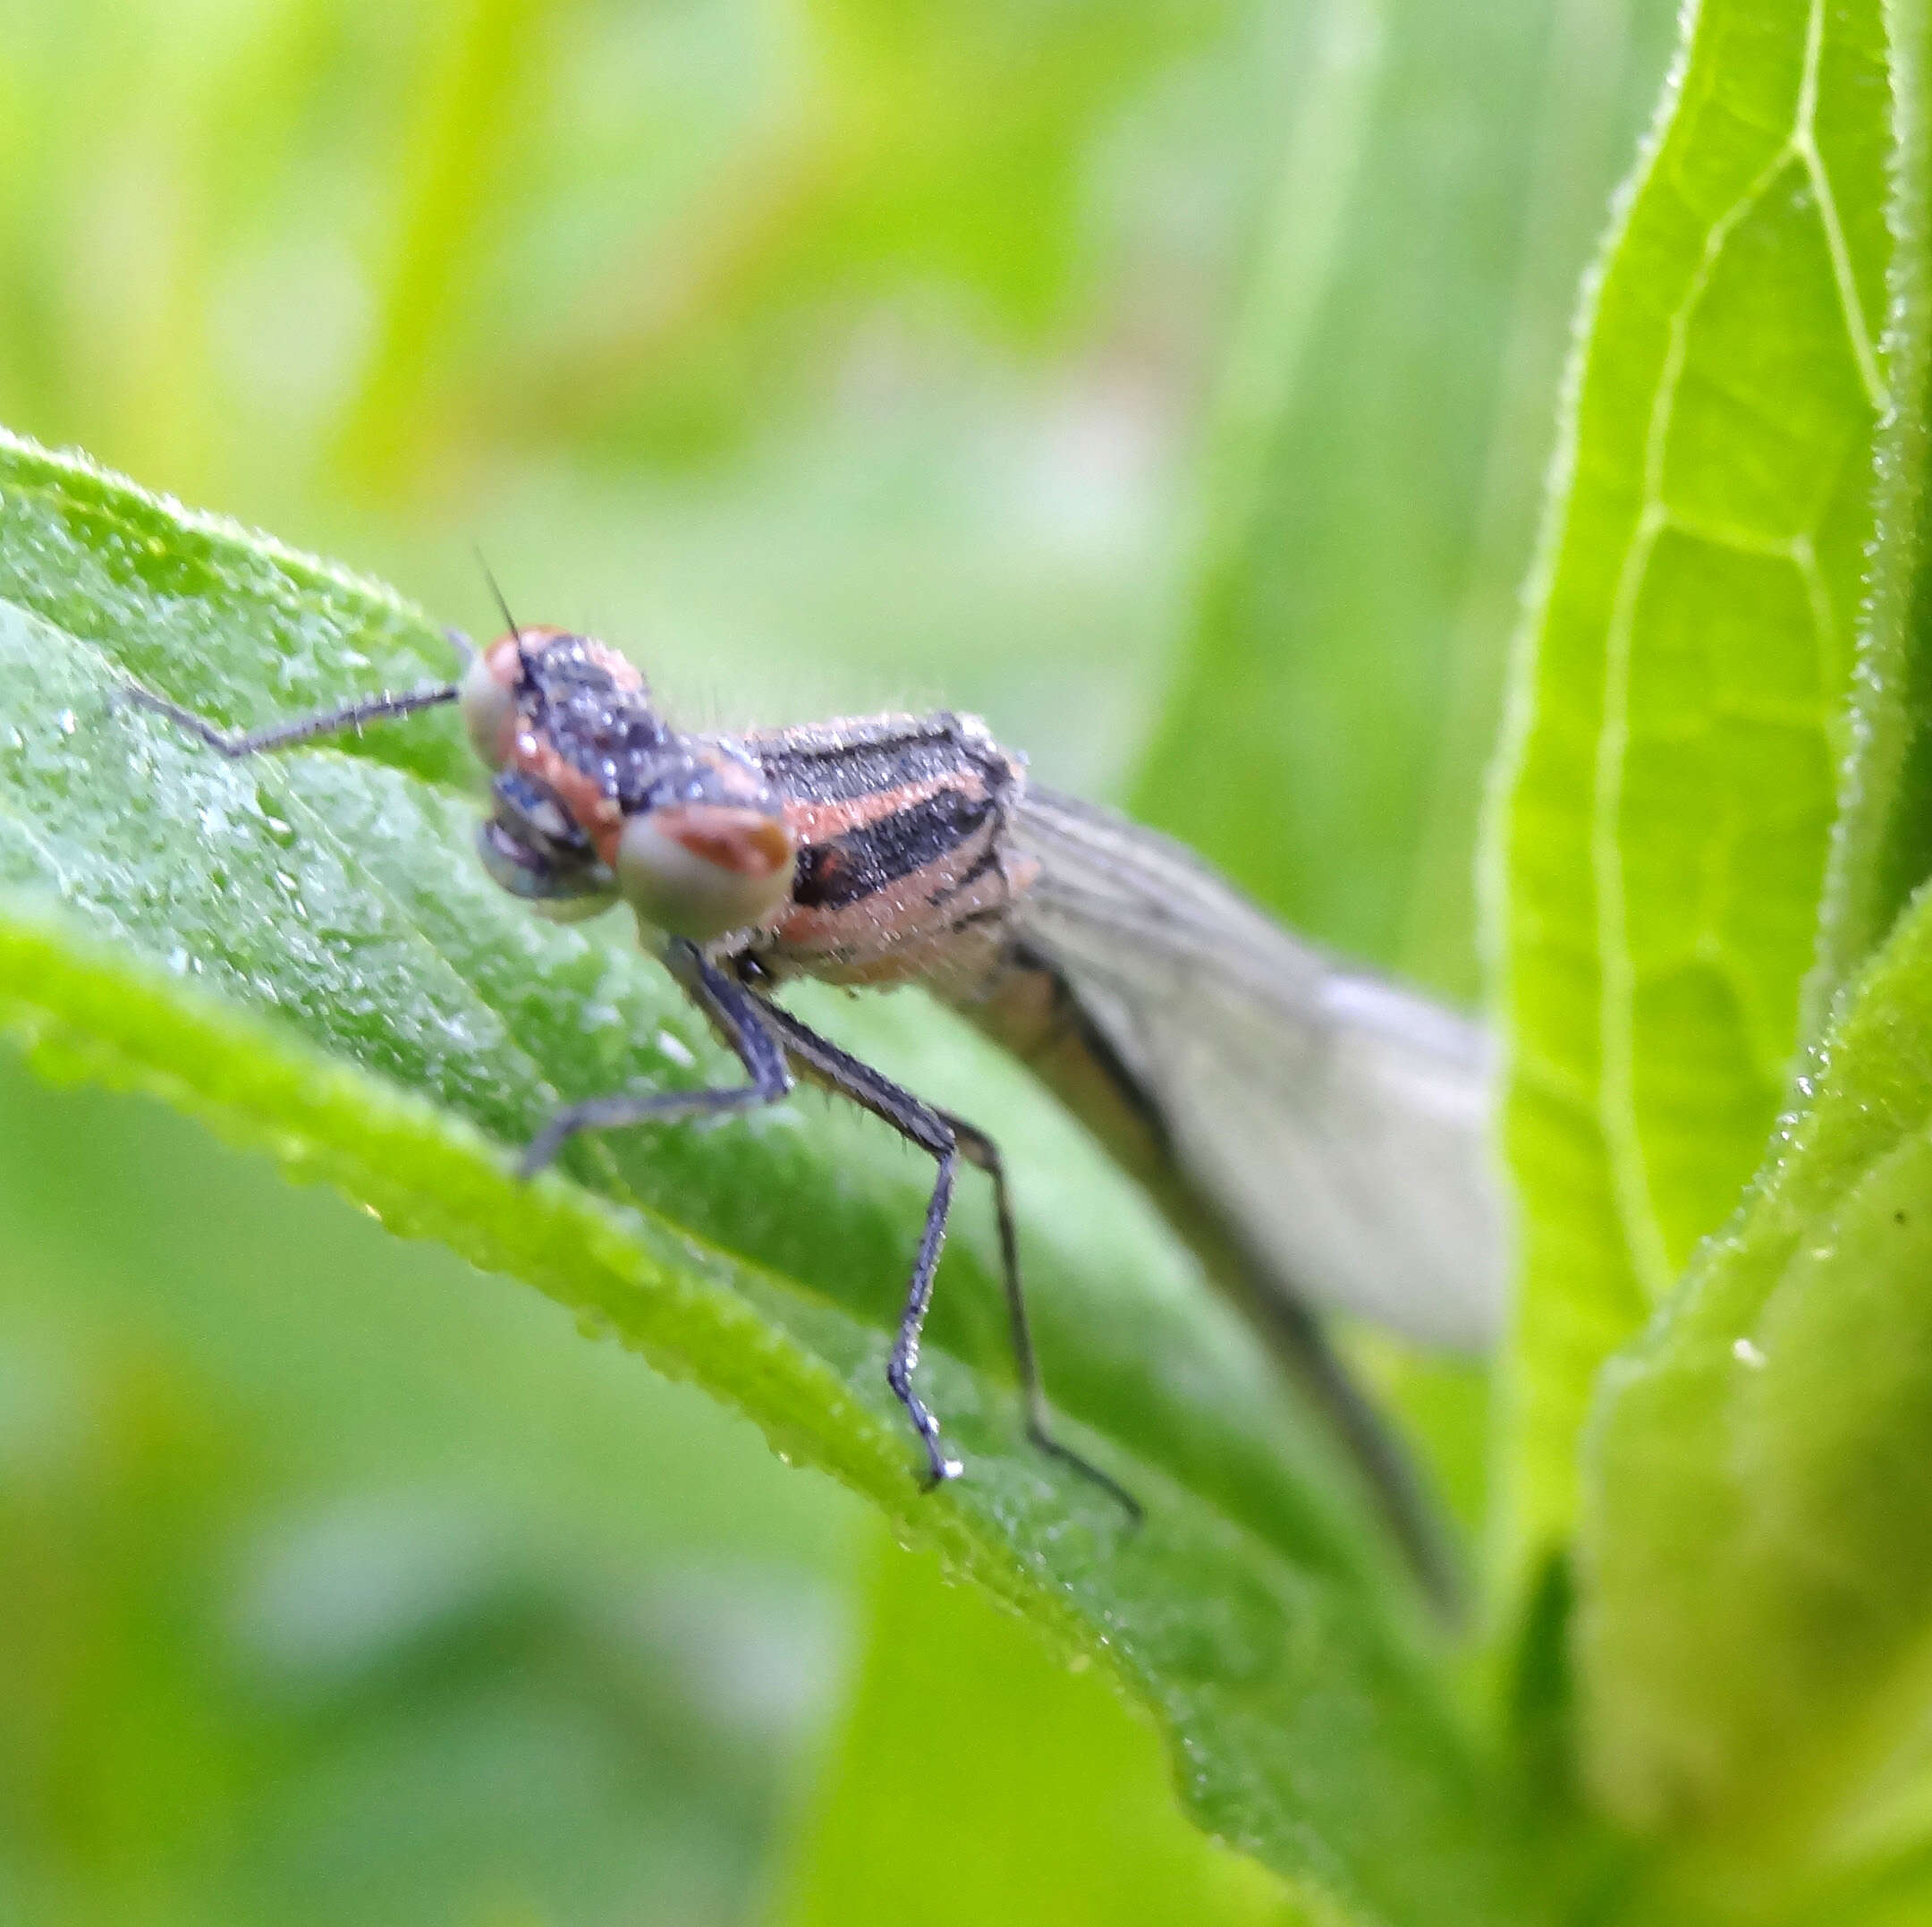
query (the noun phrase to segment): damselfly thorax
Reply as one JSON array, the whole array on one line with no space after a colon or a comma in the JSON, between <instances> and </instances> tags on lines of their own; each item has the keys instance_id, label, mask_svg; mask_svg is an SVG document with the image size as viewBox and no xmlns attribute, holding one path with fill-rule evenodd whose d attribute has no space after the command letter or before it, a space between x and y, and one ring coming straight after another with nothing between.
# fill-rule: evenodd
<instances>
[{"instance_id":1,"label":"damselfly thorax","mask_svg":"<svg viewBox=\"0 0 1932 1927\"><path fill-rule=\"evenodd\" d=\"M479 853L495 879L547 915L572 917L625 901L651 947L744 1065L745 1083L692 1091L623 1093L565 1107L526 1149L520 1168L534 1174L577 1132L745 1109L783 1099L801 1076L860 1103L934 1158L937 1173L886 1376L918 1431L932 1483L960 1472L911 1380L960 1161L992 1178L1013 1340L1032 1438L1137 1508L1130 1494L1053 1436L1028 1328L1014 1228L998 1149L982 1129L923 1101L804 1025L777 1000L785 980L803 975L852 987L921 983L1030 1065L1148 1191L1219 1283L1237 1295L1341 1430L1425 1576L1443 1580L1436 1535L1402 1459L1343 1370L1310 1308L1320 1304L1368 1315L1433 1341L1476 1346L1495 1332L1504 1268L1487 1138L1487 1063L1478 1035L1453 1016L1375 979L1344 972L1287 934L1188 852L1112 814L1028 786L1022 764L968 716L888 716L739 734L680 732L659 715L636 667L597 641L555 629L516 629L481 652L452 634L467 664L456 682L236 736L144 690L131 693L234 757L453 701L494 782Z\"/></svg>"},{"instance_id":2,"label":"damselfly thorax","mask_svg":"<svg viewBox=\"0 0 1932 1927\"><path fill-rule=\"evenodd\" d=\"M942 994L970 997L1000 962L1008 944L1012 912L1038 878L1039 865L1014 843L1013 816L1023 793L1021 765L997 747L978 719L944 714L924 718L890 716L749 735L740 740L769 782L798 852L789 899L774 921L748 938L750 951L775 976L806 974L837 984L878 986L920 981Z\"/></svg>"}]
</instances>

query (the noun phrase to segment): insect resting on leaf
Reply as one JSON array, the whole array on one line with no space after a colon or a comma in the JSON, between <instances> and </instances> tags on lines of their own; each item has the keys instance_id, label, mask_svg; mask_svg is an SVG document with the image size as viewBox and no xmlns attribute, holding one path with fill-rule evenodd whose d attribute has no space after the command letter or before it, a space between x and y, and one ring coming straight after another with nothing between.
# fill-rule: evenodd
<instances>
[{"instance_id":1,"label":"insect resting on leaf","mask_svg":"<svg viewBox=\"0 0 1932 1927\"><path fill-rule=\"evenodd\" d=\"M783 1099L801 1076L865 1108L934 1159L936 1171L886 1376L920 1439L928 1486L960 1474L913 1376L961 1162L987 1172L993 1187L1005 1302L1030 1437L1140 1515L1134 1496L1054 1434L1030 1329L1006 1178L996 1144L979 1128L919 1099L799 1022L775 996L798 975L857 987L920 982L1029 1064L1141 1184L1326 1412L1424 1581L1441 1596L1453 1586L1437 1530L1403 1456L1348 1377L1310 1306L1319 1301L1464 1347L1488 1342L1501 1316L1502 1222L1487 1145L1487 1063L1481 1039L1457 1017L1369 976L1345 972L1284 931L1186 850L1121 818L1027 785L1022 765L970 717L890 715L745 734L682 733L663 719L629 659L589 636L515 625L481 651L450 631L464 666L456 681L237 734L136 684L126 693L228 757L245 757L452 702L494 782L479 854L495 881L551 917L590 914L621 900L635 911L641 937L744 1066L743 1084L597 1098L559 1108L521 1154L520 1171L533 1176L578 1132L738 1112Z\"/></svg>"}]
</instances>

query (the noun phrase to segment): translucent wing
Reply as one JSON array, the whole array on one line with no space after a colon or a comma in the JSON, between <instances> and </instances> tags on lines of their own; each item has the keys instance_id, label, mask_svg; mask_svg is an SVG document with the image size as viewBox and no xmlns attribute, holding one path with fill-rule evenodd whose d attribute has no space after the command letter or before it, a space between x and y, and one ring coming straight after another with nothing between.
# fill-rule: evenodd
<instances>
[{"instance_id":1,"label":"translucent wing","mask_svg":"<svg viewBox=\"0 0 1932 1927\"><path fill-rule=\"evenodd\" d=\"M1499 1330L1505 1274L1501 1195L1489 1143L1490 1063L1481 1033L1445 1010L1367 975L1348 973L1292 938L1183 847L1101 810L1030 788L1017 809L1015 842L1041 869L1016 911L1017 941L1056 974L1157 1124L1181 1183L1202 1200L1277 1290L1380 1321L1429 1343L1476 1349L1492 1343Z\"/></svg>"}]
</instances>

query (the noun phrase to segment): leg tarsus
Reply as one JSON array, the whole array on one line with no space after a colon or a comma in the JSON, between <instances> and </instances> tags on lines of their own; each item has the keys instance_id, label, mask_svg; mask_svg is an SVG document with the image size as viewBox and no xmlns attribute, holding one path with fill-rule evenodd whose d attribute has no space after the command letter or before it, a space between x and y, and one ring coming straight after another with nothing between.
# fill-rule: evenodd
<instances>
[{"instance_id":1,"label":"leg tarsus","mask_svg":"<svg viewBox=\"0 0 1932 1927\"><path fill-rule=\"evenodd\" d=\"M936 1151L937 1171L894 1344L889 1355L886 1373L887 1385L902 1406L919 1435L928 1458L926 1490L930 1490L963 1472L962 1464L945 1453L938 1421L913 1389L912 1379L949 1216L959 1151L952 1143L925 1146Z\"/></svg>"},{"instance_id":2,"label":"leg tarsus","mask_svg":"<svg viewBox=\"0 0 1932 1927\"><path fill-rule=\"evenodd\" d=\"M1029 1439L1039 1451L1063 1464L1108 1495L1126 1515L1130 1529L1137 1529L1145 1522L1145 1509L1140 1501L1112 1475L1055 1437L1051 1430L1029 1417L1026 1429Z\"/></svg>"},{"instance_id":3,"label":"leg tarsus","mask_svg":"<svg viewBox=\"0 0 1932 1927\"><path fill-rule=\"evenodd\" d=\"M1140 1502L1106 1471L1062 1441L1055 1435L1033 1343L1021 1280L1018 1247L1004 1163L996 1145L983 1131L950 1113L939 1114L953 1133L962 1155L987 1175L993 1188L1013 1350L1025 1408L1027 1435L1038 1450L1064 1464L1111 1496L1124 1510L1131 1525L1138 1526L1146 1515Z\"/></svg>"},{"instance_id":4,"label":"leg tarsus","mask_svg":"<svg viewBox=\"0 0 1932 1927\"><path fill-rule=\"evenodd\" d=\"M553 1163L569 1139L588 1131L620 1128L648 1123L676 1122L700 1116L712 1116L756 1108L776 1099L759 1083L739 1086L607 1097L569 1103L555 1110L521 1155L517 1167L518 1179L528 1182Z\"/></svg>"},{"instance_id":5,"label":"leg tarsus","mask_svg":"<svg viewBox=\"0 0 1932 1927\"><path fill-rule=\"evenodd\" d=\"M911 1386L911 1366L901 1370L895 1349L894 1357L887 1363L887 1384L909 1414L927 1457L927 1468L919 1475L921 1490L928 1493L963 1474L963 1463L945 1454L938 1422Z\"/></svg>"}]
</instances>

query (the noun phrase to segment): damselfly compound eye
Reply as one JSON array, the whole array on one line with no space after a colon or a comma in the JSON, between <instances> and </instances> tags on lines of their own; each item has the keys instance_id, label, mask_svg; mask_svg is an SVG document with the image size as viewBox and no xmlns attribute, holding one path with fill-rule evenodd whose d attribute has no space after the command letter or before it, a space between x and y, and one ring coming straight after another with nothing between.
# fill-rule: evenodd
<instances>
[{"instance_id":1,"label":"damselfly compound eye","mask_svg":"<svg viewBox=\"0 0 1932 1927\"><path fill-rule=\"evenodd\" d=\"M499 774L493 786L495 810L479 829L479 850L484 866L494 880L513 895L529 902L553 921L572 921L606 908L617 896L616 879L557 795L544 785L517 771Z\"/></svg>"},{"instance_id":2,"label":"damselfly compound eye","mask_svg":"<svg viewBox=\"0 0 1932 1927\"><path fill-rule=\"evenodd\" d=\"M514 640L508 639L472 656L457 684L458 707L475 754L492 770L502 770L511 759L517 717L515 690L521 668Z\"/></svg>"},{"instance_id":3,"label":"damselfly compound eye","mask_svg":"<svg viewBox=\"0 0 1932 1927\"><path fill-rule=\"evenodd\" d=\"M663 806L634 815L625 824L618 842L614 869L623 895L643 920L663 932L702 943L730 931L760 925L787 900L796 860L793 841L781 819L758 808L694 802Z\"/></svg>"}]
</instances>

